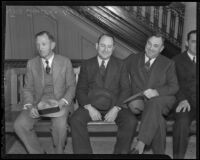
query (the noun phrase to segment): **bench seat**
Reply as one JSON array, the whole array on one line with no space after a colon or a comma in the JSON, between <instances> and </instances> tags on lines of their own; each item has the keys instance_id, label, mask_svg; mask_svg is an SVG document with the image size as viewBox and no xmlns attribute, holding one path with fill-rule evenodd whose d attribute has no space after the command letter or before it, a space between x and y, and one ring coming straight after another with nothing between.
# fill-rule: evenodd
<instances>
[{"instance_id":1,"label":"bench seat","mask_svg":"<svg viewBox=\"0 0 200 160\"><path fill-rule=\"evenodd\" d=\"M93 121L88 123L88 131L91 132L116 132L117 130L117 125L114 123L116 122L110 122L112 123L101 121ZM14 132L13 127L13 125L14 121L18 115L19 115L20 111L13 111L8 114L10 115L5 117L7 117L5 120L5 130L7 133L12 132ZM49 132L51 127L51 122L49 118L42 118L44 119L40 119L38 123L36 123L35 127L36 131L41 132ZM170 133L172 132L172 129L174 122L173 120L167 120L167 132ZM196 132L196 121L194 120L191 125L190 129L190 133L193 134L197 133ZM139 121L139 125L137 127L137 131L138 131L140 123ZM69 130L70 132L70 128L69 126Z\"/></svg>"}]
</instances>

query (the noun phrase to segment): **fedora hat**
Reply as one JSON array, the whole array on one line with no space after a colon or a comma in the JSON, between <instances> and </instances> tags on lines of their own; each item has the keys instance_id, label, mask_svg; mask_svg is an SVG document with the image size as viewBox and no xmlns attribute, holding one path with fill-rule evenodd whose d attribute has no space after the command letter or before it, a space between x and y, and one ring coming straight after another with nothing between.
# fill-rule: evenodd
<instances>
[{"instance_id":1,"label":"fedora hat","mask_svg":"<svg viewBox=\"0 0 200 160\"><path fill-rule=\"evenodd\" d=\"M109 110L113 105L114 101L114 97L112 93L106 89L98 88L96 89L94 89L89 92L88 96L89 102L91 105L99 110L104 111Z\"/></svg>"},{"instance_id":2,"label":"fedora hat","mask_svg":"<svg viewBox=\"0 0 200 160\"><path fill-rule=\"evenodd\" d=\"M141 93L138 93L130 97L123 102L126 103L130 110L135 114L139 114L143 111L144 107L144 98L145 98L143 94L144 93L139 92Z\"/></svg>"},{"instance_id":3,"label":"fedora hat","mask_svg":"<svg viewBox=\"0 0 200 160\"><path fill-rule=\"evenodd\" d=\"M37 106L38 112L41 115L39 116L48 117L59 117L63 115L64 115L65 111L65 109L63 106L61 110L60 107L58 105L58 101L57 101L53 99L46 99L48 100L43 100L39 102Z\"/></svg>"}]
</instances>

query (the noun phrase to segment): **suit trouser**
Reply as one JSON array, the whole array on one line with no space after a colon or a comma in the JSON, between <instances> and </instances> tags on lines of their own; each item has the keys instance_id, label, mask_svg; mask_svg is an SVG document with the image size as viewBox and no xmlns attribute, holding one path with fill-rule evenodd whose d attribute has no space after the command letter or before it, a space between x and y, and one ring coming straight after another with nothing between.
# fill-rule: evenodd
<instances>
[{"instance_id":1,"label":"suit trouser","mask_svg":"<svg viewBox=\"0 0 200 160\"><path fill-rule=\"evenodd\" d=\"M166 123L164 118L163 115L167 115L175 102L175 97L171 96L161 96L159 97L155 97L149 100L145 101L144 105L144 109L142 113L141 123L138 136L138 139L144 143L146 145L152 145L153 153L158 154L163 154L165 153L166 135Z\"/></svg>"},{"instance_id":2,"label":"suit trouser","mask_svg":"<svg viewBox=\"0 0 200 160\"><path fill-rule=\"evenodd\" d=\"M44 152L44 150L41 146L39 142L36 134L34 128L34 124L40 119L38 118L33 118L29 116L29 112L31 112L27 110L23 110L19 116L17 118L14 123L14 129L16 133L22 141L24 144L27 150L30 154L43 154ZM66 114L60 117L53 117L51 118L52 124L52 133L54 144L57 147L63 148L65 144L65 142L67 131L67 123L68 109L66 109Z\"/></svg>"},{"instance_id":3,"label":"suit trouser","mask_svg":"<svg viewBox=\"0 0 200 160\"><path fill-rule=\"evenodd\" d=\"M71 130L72 136L72 140L73 152L76 154L92 154L92 148L90 143L89 136L87 128L87 123L92 120L91 119L89 115L89 111L81 107L79 109L75 111L70 120ZM118 115L115 121L118 127L117 137L117 141L115 145L114 152L114 154L126 154L129 152L131 145L133 136L135 133L137 125L137 120L135 116L127 109L123 109L118 112Z\"/></svg>"},{"instance_id":4,"label":"suit trouser","mask_svg":"<svg viewBox=\"0 0 200 160\"><path fill-rule=\"evenodd\" d=\"M191 104L192 108L190 112L187 111L183 112L175 113L175 122L173 128L173 158L179 159L177 158L183 159L185 155L187 149L188 143L189 134L190 130L190 126L193 119L194 120L196 116L195 114L196 112L195 108L194 108Z\"/></svg>"}]
</instances>

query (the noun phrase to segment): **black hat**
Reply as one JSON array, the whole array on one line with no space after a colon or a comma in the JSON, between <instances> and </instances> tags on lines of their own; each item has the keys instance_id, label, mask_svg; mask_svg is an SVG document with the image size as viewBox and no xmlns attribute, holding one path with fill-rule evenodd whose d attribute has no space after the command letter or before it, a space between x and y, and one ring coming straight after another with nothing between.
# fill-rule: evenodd
<instances>
[{"instance_id":1,"label":"black hat","mask_svg":"<svg viewBox=\"0 0 200 160\"><path fill-rule=\"evenodd\" d=\"M88 96L89 102L91 105L99 110L104 111L109 110L114 104L114 97L112 93L108 90L103 88L97 88L99 89L94 89L89 92Z\"/></svg>"}]
</instances>

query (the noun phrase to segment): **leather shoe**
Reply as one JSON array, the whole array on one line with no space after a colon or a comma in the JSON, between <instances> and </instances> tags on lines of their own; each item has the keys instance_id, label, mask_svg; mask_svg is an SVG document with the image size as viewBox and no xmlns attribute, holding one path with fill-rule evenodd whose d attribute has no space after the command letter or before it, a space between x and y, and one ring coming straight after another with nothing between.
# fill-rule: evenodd
<instances>
[{"instance_id":1,"label":"leather shoe","mask_svg":"<svg viewBox=\"0 0 200 160\"><path fill-rule=\"evenodd\" d=\"M130 152L129 150L129 154L139 154L139 151L137 149L133 148Z\"/></svg>"}]
</instances>

